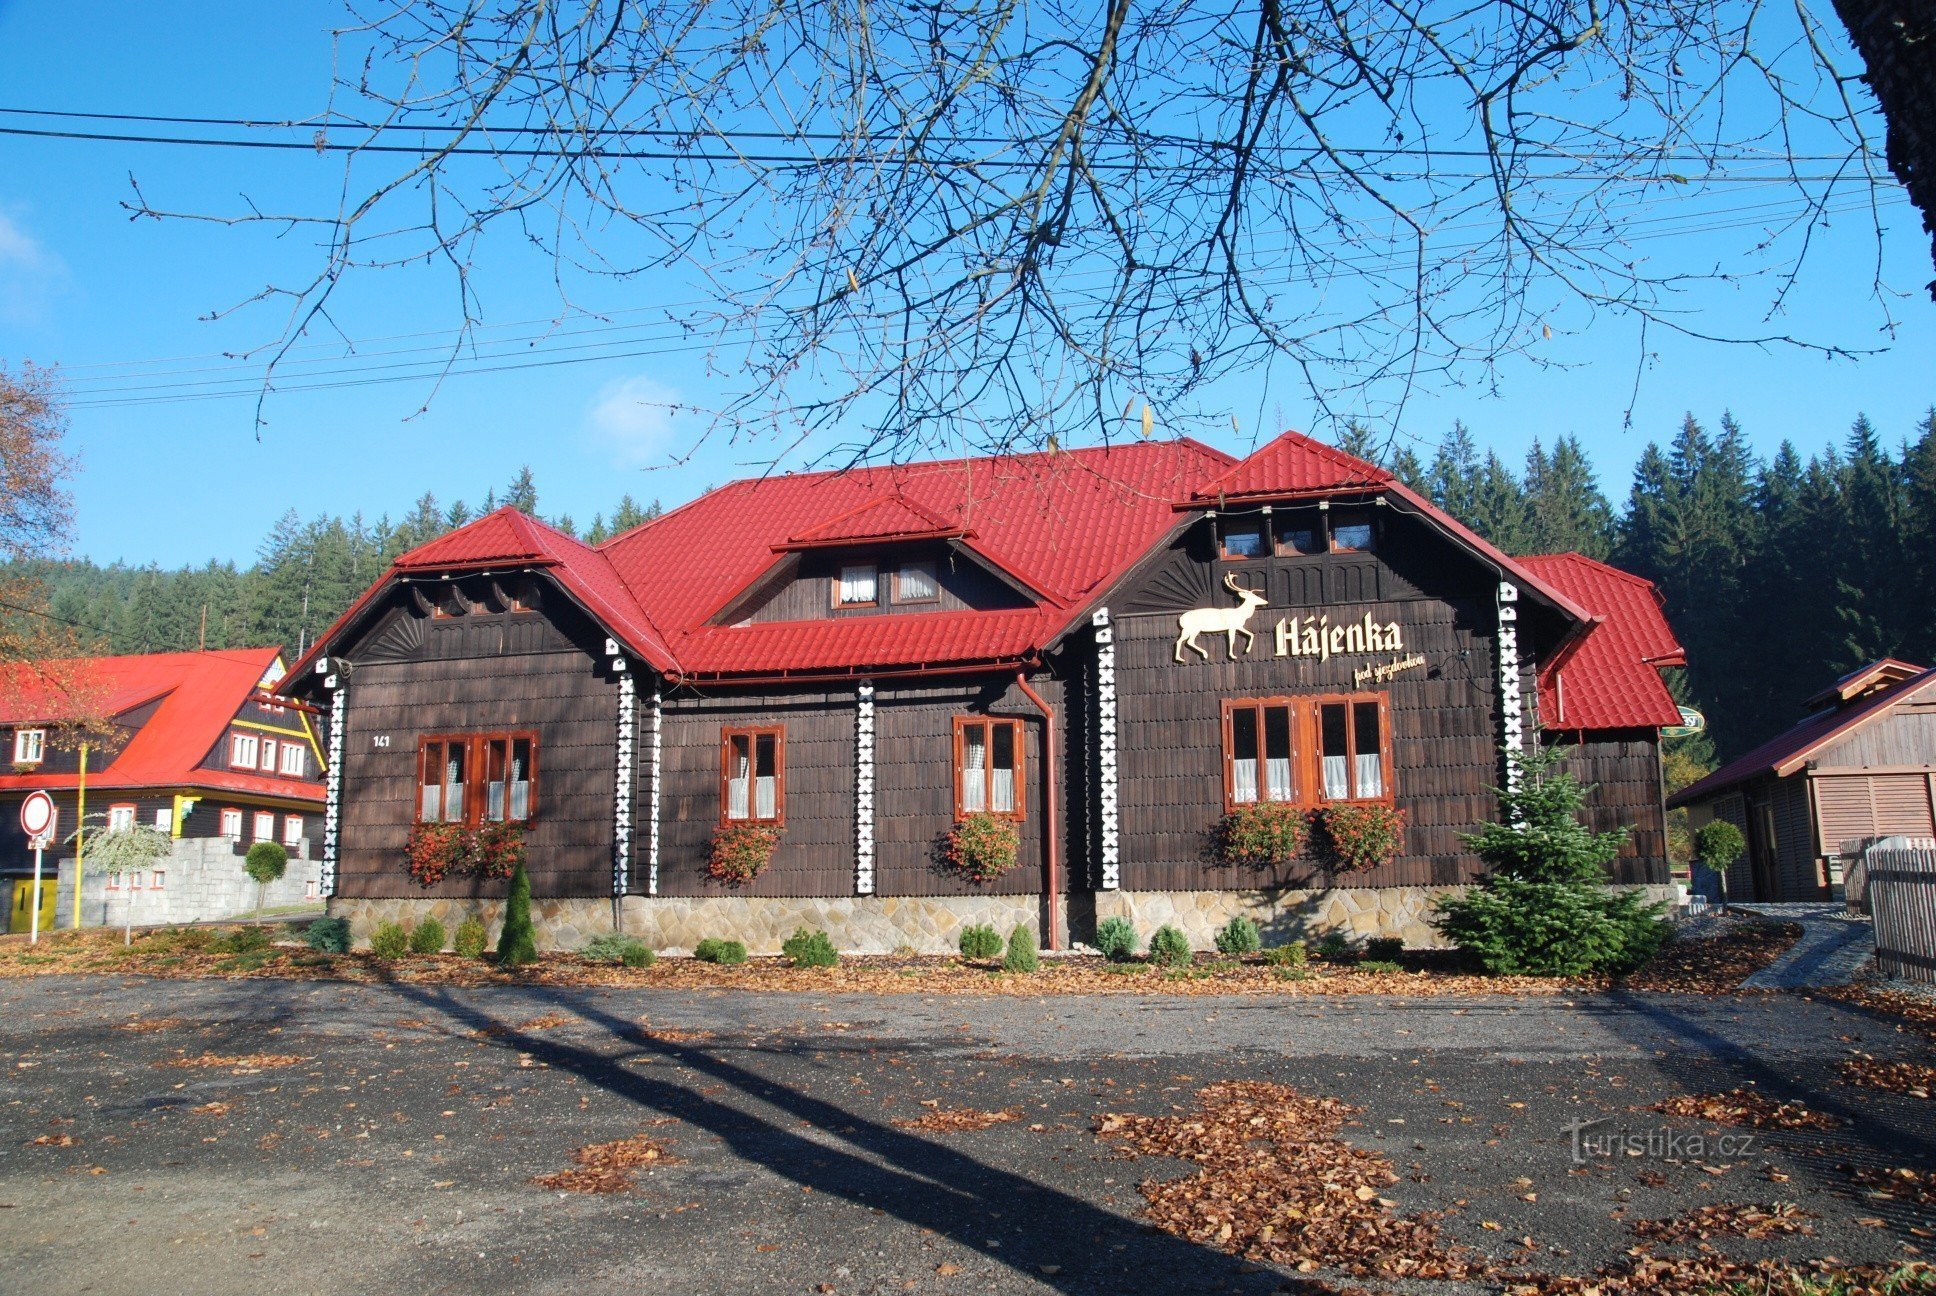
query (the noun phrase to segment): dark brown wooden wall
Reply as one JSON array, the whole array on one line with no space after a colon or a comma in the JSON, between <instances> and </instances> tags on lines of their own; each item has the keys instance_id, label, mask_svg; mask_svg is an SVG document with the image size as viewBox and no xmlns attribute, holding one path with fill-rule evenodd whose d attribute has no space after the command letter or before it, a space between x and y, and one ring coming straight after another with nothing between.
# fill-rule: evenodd
<instances>
[{"instance_id":1,"label":"dark brown wooden wall","mask_svg":"<svg viewBox=\"0 0 1936 1296\"><path fill-rule=\"evenodd\" d=\"M1595 785L1589 792L1587 823L1596 832L1625 826L1631 830L1613 871L1618 882L1666 884L1670 878L1666 847L1666 826L1657 736L1649 730L1590 735L1585 741L1566 743L1573 749L1566 767L1580 782Z\"/></svg>"},{"instance_id":2,"label":"dark brown wooden wall","mask_svg":"<svg viewBox=\"0 0 1936 1296\"><path fill-rule=\"evenodd\" d=\"M416 810L418 742L424 735L526 729L538 732L537 818L526 832L533 895L541 897L589 897L611 894L617 722L617 682L601 651L604 635L567 607L552 603L543 614L486 614L433 621L400 604L382 613L362 641L336 653L354 663L347 681L349 697L343 748L343 826L336 894L356 898L502 895L505 882L451 879L431 889L419 887L406 873L404 851ZM388 747L374 746L377 736L388 737ZM538 650L506 651L529 644Z\"/></svg>"},{"instance_id":3,"label":"dark brown wooden wall","mask_svg":"<svg viewBox=\"0 0 1936 1296\"><path fill-rule=\"evenodd\" d=\"M784 690L674 691L664 702L659 895L843 896L855 894L857 692L852 685ZM876 692L876 895L1028 894L1042 890L1044 840L1042 727L1039 716L1006 676L983 682L881 685ZM983 888L936 867L936 846L952 824L953 719L965 713L1028 718L1027 809L1021 864L1001 880ZM729 887L709 879L705 863L718 822L721 728L752 724L785 726L785 826L777 853L767 872L746 887ZM632 891L646 892L649 795L648 733L642 709ZM1041 680L1035 686L1055 706L1061 691L1055 680Z\"/></svg>"}]
</instances>

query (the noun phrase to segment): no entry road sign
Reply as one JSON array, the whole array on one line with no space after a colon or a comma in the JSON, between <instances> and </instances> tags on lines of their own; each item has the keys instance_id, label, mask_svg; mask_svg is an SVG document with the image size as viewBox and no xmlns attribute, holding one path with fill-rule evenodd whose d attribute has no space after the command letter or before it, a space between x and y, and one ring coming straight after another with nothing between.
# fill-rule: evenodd
<instances>
[{"instance_id":1,"label":"no entry road sign","mask_svg":"<svg viewBox=\"0 0 1936 1296\"><path fill-rule=\"evenodd\" d=\"M31 840L45 840L53 835L57 821L57 808L52 798L44 791L33 791L23 800L20 810L20 822L25 835Z\"/></svg>"}]
</instances>

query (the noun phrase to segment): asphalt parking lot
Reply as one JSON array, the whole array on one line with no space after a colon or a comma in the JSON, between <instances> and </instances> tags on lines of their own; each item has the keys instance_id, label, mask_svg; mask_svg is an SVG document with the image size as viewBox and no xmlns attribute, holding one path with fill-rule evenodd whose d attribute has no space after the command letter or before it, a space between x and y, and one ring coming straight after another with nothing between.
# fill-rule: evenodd
<instances>
[{"instance_id":1,"label":"asphalt parking lot","mask_svg":"<svg viewBox=\"0 0 1936 1296\"><path fill-rule=\"evenodd\" d=\"M0 984L0 1285L18 1292L835 1292L1271 1292L1326 1278L1259 1266L1147 1227L1137 1183L1191 1172L1185 1162L1126 1156L1092 1131L1101 1113L1188 1110L1203 1086L1225 1079L1272 1080L1362 1108L1343 1137L1392 1160L1397 1209L1442 1211L1450 1239L1557 1271L1586 1273L1633 1245L1630 1223L1714 1202L1796 1202L1820 1217L1811 1236L1721 1243L1731 1254L1907 1260L1927 1246L1928 1212L1861 1197L1842 1165L1936 1168L1932 1101L1844 1085L1837 1066L1853 1052L1932 1062L1928 1041L1854 1007L1791 996L1596 996L1483 1000L770 995L632 990L465 990L319 983L46 976ZM1718 1155L1575 1155L1578 1133L1720 1132L1641 1110L1667 1097L1744 1086L1841 1118L1841 1128L1764 1131ZM632 1191L595 1195L547 1190L533 1179L571 1167L574 1148L644 1134L673 1162L639 1167ZM1012 1114L982 1130L922 1130L904 1123L954 1108Z\"/></svg>"}]
</instances>

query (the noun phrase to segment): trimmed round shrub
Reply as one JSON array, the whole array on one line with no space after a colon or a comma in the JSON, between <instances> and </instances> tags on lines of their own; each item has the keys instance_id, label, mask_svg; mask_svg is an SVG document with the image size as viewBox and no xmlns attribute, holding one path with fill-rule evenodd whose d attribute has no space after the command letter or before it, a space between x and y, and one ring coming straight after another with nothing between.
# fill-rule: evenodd
<instances>
[{"instance_id":1,"label":"trimmed round shrub","mask_svg":"<svg viewBox=\"0 0 1936 1296\"><path fill-rule=\"evenodd\" d=\"M1266 801L1247 804L1226 815L1218 827L1217 854L1225 864L1260 867L1289 862L1302 856L1308 843L1310 824L1309 812L1287 803Z\"/></svg>"},{"instance_id":2,"label":"trimmed round shrub","mask_svg":"<svg viewBox=\"0 0 1936 1296\"><path fill-rule=\"evenodd\" d=\"M1151 937L1149 949L1151 961L1160 965L1174 968L1187 966L1192 960L1192 951L1187 937L1174 925L1164 924Z\"/></svg>"},{"instance_id":3,"label":"trimmed round shrub","mask_svg":"<svg viewBox=\"0 0 1936 1296\"><path fill-rule=\"evenodd\" d=\"M1746 842L1741 830L1728 820L1715 819L1701 826L1694 834L1694 856L1697 863L1717 872L1726 872L1740 857L1746 848Z\"/></svg>"},{"instance_id":4,"label":"trimmed round shrub","mask_svg":"<svg viewBox=\"0 0 1936 1296\"><path fill-rule=\"evenodd\" d=\"M623 965L629 968L649 968L655 964L657 956L654 950L642 942L634 942L621 953L620 960Z\"/></svg>"},{"instance_id":5,"label":"trimmed round shrub","mask_svg":"<svg viewBox=\"0 0 1936 1296\"><path fill-rule=\"evenodd\" d=\"M339 954L348 952L350 948L350 925L347 919L336 917L324 917L310 922L304 932L304 940L311 949L320 952Z\"/></svg>"},{"instance_id":6,"label":"trimmed round shrub","mask_svg":"<svg viewBox=\"0 0 1936 1296\"><path fill-rule=\"evenodd\" d=\"M424 955L441 953L447 941L447 932L443 924L435 918L426 918L410 932L409 947L412 953Z\"/></svg>"},{"instance_id":7,"label":"trimmed round shrub","mask_svg":"<svg viewBox=\"0 0 1936 1296\"><path fill-rule=\"evenodd\" d=\"M1266 948L1262 953L1264 960L1271 965L1281 967L1302 967L1308 961L1308 948L1303 940L1294 940L1283 945Z\"/></svg>"},{"instance_id":8,"label":"trimmed round shrub","mask_svg":"<svg viewBox=\"0 0 1936 1296\"><path fill-rule=\"evenodd\" d=\"M959 938L958 947L962 957L969 960L984 961L998 957L1003 953L1004 944L997 930L988 925L974 924L963 929Z\"/></svg>"},{"instance_id":9,"label":"trimmed round shrub","mask_svg":"<svg viewBox=\"0 0 1936 1296\"><path fill-rule=\"evenodd\" d=\"M802 926L782 944L782 954L797 968L832 967L838 963L839 955L827 933L823 930L809 931Z\"/></svg>"},{"instance_id":10,"label":"trimmed round shrub","mask_svg":"<svg viewBox=\"0 0 1936 1296\"><path fill-rule=\"evenodd\" d=\"M512 967L536 962L535 934L531 916L531 892L528 874L522 862L513 868L502 928L497 950L500 967Z\"/></svg>"},{"instance_id":11,"label":"trimmed round shrub","mask_svg":"<svg viewBox=\"0 0 1936 1296\"><path fill-rule=\"evenodd\" d=\"M403 956L409 950L409 936L404 927L395 922L386 921L378 925L371 938L370 949L372 954L381 959L395 959Z\"/></svg>"},{"instance_id":12,"label":"trimmed round shrub","mask_svg":"<svg viewBox=\"0 0 1936 1296\"><path fill-rule=\"evenodd\" d=\"M1219 952L1230 957L1239 957L1256 952L1261 946L1261 938L1255 923L1245 915L1235 915L1217 932L1214 939Z\"/></svg>"},{"instance_id":13,"label":"trimmed round shrub","mask_svg":"<svg viewBox=\"0 0 1936 1296\"><path fill-rule=\"evenodd\" d=\"M1138 937L1133 924L1129 919L1119 916L1111 916L1098 923L1095 936L1095 943L1098 950L1112 963L1126 963L1134 958L1138 941Z\"/></svg>"},{"instance_id":14,"label":"trimmed round shrub","mask_svg":"<svg viewBox=\"0 0 1936 1296\"><path fill-rule=\"evenodd\" d=\"M484 923L475 916L465 918L458 926L452 940L453 951L459 956L473 959L481 956L488 946L488 934Z\"/></svg>"},{"instance_id":15,"label":"trimmed round shrub","mask_svg":"<svg viewBox=\"0 0 1936 1296\"><path fill-rule=\"evenodd\" d=\"M260 885L266 885L281 879L285 875L288 862L288 852L282 844L272 841L258 841L251 846L245 856L243 867L247 876Z\"/></svg>"},{"instance_id":16,"label":"trimmed round shrub","mask_svg":"<svg viewBox=\"0 0 1936 1296\"><path fill-rule=\"evenodd\" d=\"M1006 947L1003 963L1004 970L1011 973L1032 973L1037 971L1039 964L1036 939L1032 929L1018 924L1012 931Z\"/></svg>"}]
</instances>

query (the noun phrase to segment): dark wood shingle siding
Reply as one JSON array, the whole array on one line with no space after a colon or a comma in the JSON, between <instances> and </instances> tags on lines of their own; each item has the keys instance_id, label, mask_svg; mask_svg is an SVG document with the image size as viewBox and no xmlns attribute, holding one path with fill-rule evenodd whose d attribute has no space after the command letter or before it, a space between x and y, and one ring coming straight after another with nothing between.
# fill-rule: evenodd
<instances>
[{"instance_id":1,"label":"dark wood shingle siding","mask_svg":"<svg viewBox=\"0 0 1936 1296\"><path fill-rule=\"evenodd\" d=\"M1614 868L1614 880L1625 883L1665 884L1670 880L1658 745L1651 731L1590 735L1572 748L1566 767L1582 784L1589 784L1587 824L1597 832L1624 826L1631 830Z\"/></svg>"}]
</instances>

